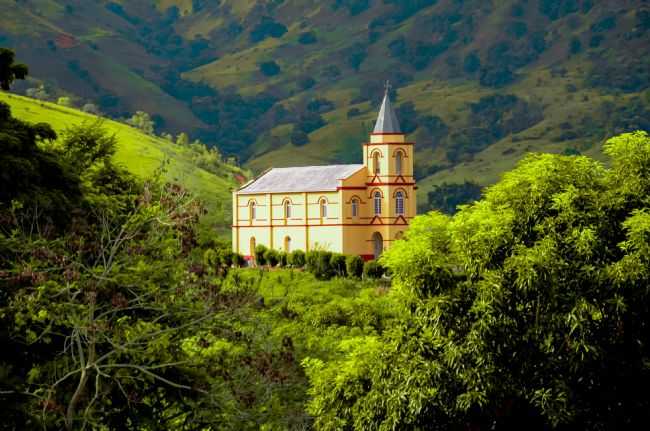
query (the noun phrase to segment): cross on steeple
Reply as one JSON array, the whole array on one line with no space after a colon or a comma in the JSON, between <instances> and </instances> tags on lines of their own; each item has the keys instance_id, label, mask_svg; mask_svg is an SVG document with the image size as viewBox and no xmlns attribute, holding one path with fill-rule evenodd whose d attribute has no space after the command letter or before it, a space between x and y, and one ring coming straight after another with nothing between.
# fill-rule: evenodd
<instances>
[{"instance_id":1,"label":"cross on steeple","mask_svg":"<svg viewBox=\"0 0 650 431\"><path fill-rule=\"evenodd\" d=\"M388 94L392 88L392 86L389 80L386 80L385 83L385 93Z\"/></svg>"}]
</instances>

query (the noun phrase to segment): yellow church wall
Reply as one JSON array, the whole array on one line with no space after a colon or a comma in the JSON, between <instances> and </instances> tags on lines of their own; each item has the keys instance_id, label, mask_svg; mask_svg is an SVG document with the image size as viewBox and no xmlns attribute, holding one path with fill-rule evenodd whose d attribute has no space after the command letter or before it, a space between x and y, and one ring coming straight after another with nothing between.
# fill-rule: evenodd
<instances>
[{"instance_id":1,"label":"yellow church wall","mask_svg":"<svg viewBox=\"0 0 650 431\"><path fill-rule=\"evenodd\" d=\"M362 146L364 167L340 181L337 191L287 193L281 192L249 194L234 192L233 197L233 249L247 256L251 255L250 244L253 237L256 245L260 244L284 251L289 237L289 251L321 249L348 254L358 254L367 259L373 257L375 250L373 234L380 233L385 250L408 228L408 223L416 214L415 182L413 177L414 145L406 141L404 133L371 134L370 141ZM405 215L396 214L396 194L399 190L404 193ZM382 194L381 215L376 215L374 211L374 194L377 190ZM380 175L375 175L372 156L375 152L379 154ZM256 220L249 220L249 204L252 200L256 205ZM320 199L327 200L327 217L321 217ZM398 151L403 152L402 169L398 174L396 161ZM356 216L352 215L352 199L359 199L359 210ZM291 202L291 217L285 216L285 201Z\"/></svg>"}]
</instances>

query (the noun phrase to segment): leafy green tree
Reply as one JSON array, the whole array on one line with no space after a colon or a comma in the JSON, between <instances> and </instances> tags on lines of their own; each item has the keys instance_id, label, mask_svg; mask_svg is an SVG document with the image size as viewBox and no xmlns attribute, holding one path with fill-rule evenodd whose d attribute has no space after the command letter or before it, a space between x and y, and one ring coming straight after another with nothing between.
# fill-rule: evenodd
<instances>
[{"instance_id":1,"label":"leafy green tree","mask_svg":"<svg viewBox=\"0 0 650 431\"><path fill-rule=\"evenodd\" d=\"M0 47L0 88L5 91L9 91L12 83L17 79L24 80L29 72L28 68L25 64L15 63L15 54L12 50Z\"/></svg>"},{"instance_id":2,"label":"leafy green tree","mask_svg":"<svg viewBox=\"0 0 650 431\"><path fill-rule=\"evenodd\" d=\"M145 133L150 135L154 133L154 123L149 114L143 111L137 111L132 117L126 120L126 123L135 127L141 130Z\"/></svg>"},{"instance_id":3,"label":"leafy green tree","mask_svg":"<svg viewBox=\"0 0 650 431\"><path fill-rule=\"evenodd\" d=\"M62 96L64 97L59 97L57 100L57 104L63 106L69 107L72 106L72 102L70 98L71 97Z\"/></svg>"},{"instance_id":4,"label":"leafy green tree","mask_svg":"<svg viewBox=\"0 0 650 431\"><path fill-rule=\"evenodd\" d=\"M402 314L392 330L379 337L369 336L341 346L348 352L344 358L328 362L312 359L304 361L311 381L309 412L314 415L316 429L644 429L650 402L644 391L650 381L650 336L647 330L650 318L650 218L650 137L643 131L610 139L603 149L611 159L610 169L587 157L543 154L529 155L499 183L489 188L482 200L460 210L453 218L434 212L415 218L404 241L399 241L380 258L393 275L395 294L400 298Z\"/></svg>"},{"instance_id":5,"label":"leafy green tree","mask_svg":"<svg viewBox=\"0 0 650 431\"><path fill-rule=\"evenodd\" d=\"M188 135L185 133L183 132L179 134L176 139L176 144L180 146L186 147L189 146L190 142Z\"/></svg>"}]
</instances>

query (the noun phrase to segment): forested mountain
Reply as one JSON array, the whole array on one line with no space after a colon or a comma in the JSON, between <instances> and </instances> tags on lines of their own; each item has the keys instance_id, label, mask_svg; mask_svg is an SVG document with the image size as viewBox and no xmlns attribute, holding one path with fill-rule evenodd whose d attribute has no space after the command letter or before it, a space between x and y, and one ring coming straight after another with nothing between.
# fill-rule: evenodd
<instances>
[{"instance_id":1,"label":"forested mountain","mask_svg":"<svg viewBox=\"0 0 650 431\"><path fill-rule=\"evenodd\" d=\"M99 105L102 111L120 118L140 109L153 114L161 131L194 130L194 136L238 156L256 171L271 166L357 160L360 156L359 142L365 139L387 78L393 83L403 127L418 142L417 170L423 196L434 184L472 180L484 185L493 182L528 150L598 154L596 143L618 132L649 128L649 63L650 9L646 1L540 0L419 0L233 1L172 0L142 1L1 0L0 43L17 49L50 94L71 93Z\"/></svg>"}]
</instances>

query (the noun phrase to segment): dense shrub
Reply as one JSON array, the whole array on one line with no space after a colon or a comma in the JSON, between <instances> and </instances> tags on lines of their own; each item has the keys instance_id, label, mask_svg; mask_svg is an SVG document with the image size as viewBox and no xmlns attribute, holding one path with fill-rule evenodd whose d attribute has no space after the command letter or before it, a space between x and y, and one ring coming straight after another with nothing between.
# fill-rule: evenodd
<instances>
[{"instance_id":1,"label":"dense shrub","mask_svg":"<svg viewBox=\"0 0 650 431\"><path fill-rule=\"evenodd\" d=\"M299 43L306 45L313 44L317 42L317 38L313 32L304 32L302 33L301 33L298 39Z\"/></svg>"},{"instance_id":2,"label":"dense shrub","mask_svg":"<svg viewBox=\"0 0 650 431\"><path fill-rule=\"evenodd\" d=\"M254 251L256 264L261 266L265 264L266 262L265 258L265 254L268 248L261 244L260 244L256 246Z\"/></svg>"},{"instance_id":3,"label":"dense shrub","mask_svg":"<svg viewBox=\"0 0 650 431\"><path fill-rule=\"evenodd\" d=\"M279 74L281 70L280 66L274 61L267 61L269 62L264 62L259 65L259 68L262 74L268 77L270 77L275 76Z\"/></svg>"},{"instance_id":4,"label":"dense shrub","mask_svg":"<svg viewBox=\"0 0 650 431\"><path fill-rule=\"evenodd\" d=\"M345 255L337 253L332 253L330 260L330 264L331 270L336 276L343 277L347 276L346 265L346 259Z\"/></svg>"},{"instance_id":5,"label":"dense shrub","mask_svg":"<svg viewBox=\"0 0 650 431\"><path fill-rule=\"evenodd\" d=\"M287 267L288 265L288 255L287 253L282 251L278 253L278 266L283 267Z\"/></svg>"},{"instance_id":6,"label":"dense shrub","mask_svg":"<svg viewBox=\"0 0 650 431\"><path fill-rule=\"evenodd\" d=\"M288 257L288 263L294 268L301 268L305 266L305 255L304 251L300 250L296 250L292 252L291 252Z\"/></svg>"},{"instance_id":7,"label":"dense shrub","mask_svg":"<svg viewBox=\"0 0 650 431\"><path fill-rule=\"evenodd\" d=\"M252 30L250 34L250 38L252 42L259 42L269 37L278 38L282 37L287 31L286 26L273 20L273 18L267 16L263 16L260 21Z\"/></svg>"},{"instance_id":8,"label":"dense shrub","mask_svg":"<svg viewBox=\"0 0 650 431\"><path fill-rule=\"evenodd\" d=\"M242 254L238 253L233 253L232 258L232 262L235 267L242 267L246 265L246 260L244 256Z\"/></svg>"},{"instance_id":9,"label":"dense shrub","mask_svg":"<svg viewBox=\"0 0 650 431\"><path fill-rule=\"evenodd\" d=\"M350 255L346 257L346 272L349 277L355 277L359 278L363 275L364 261L360 256L356 255Z\"/></svg>"},{"instance_id":10,"label":"dense shrub","mask_svg":"<svg viewBox=\"0 0 650 431\"><path fill-rule=\"evenodd\" d=\"M267 265L271 267L275 267L279 262L279 254L277 250L269 248L264 253L264 259Z\"/></svg>"},{"instance_id":11,"label":"dense shrub","mask_svg":"<svg viewBox=\"0 0 650 431\"><path fill-rule=\"evenodd\" d=\"M384 269L382 265L378 261L374 260L371 260L364 263L363 268L363 278L376 279L381 278L384 274Z\"/></svg>"},{"instance_id":12,"label":"dense shrub","mask_svg":"<svg viewBox=\"0 0 650 431\"><path fill-rule=\"evenodd\" d=\"M312 273L315 273L318 263L318 254L319 252L315 250L311 250L313 251L308 251L305 255L305 270Z\"/></svg>"},{"instance_id":13,"label":"dense shrub","mask_svg":"<svg viewBox=\"0 0 650 431\"><path fill-rule=\"evenodd\" d=\"M309 138L308 134L300 130L294 128L294 130L293 130L290 138L291 142L294 146L301 146L305 145L309 143Z\"/></svg>"},{"instance_id":14,"label":"dense shrub","mask_svg":"<svg viewBox=\"0 0 650 431\"><path fill-rule=\"evenodd\" d=\"M320 250L314 250L316 251L311 251L306 254L306 264L305 269L315 275L319 279L324 280L329 279L335 274L331 265L331 260L332 252Z\"/></svg>"}]
</instances>

